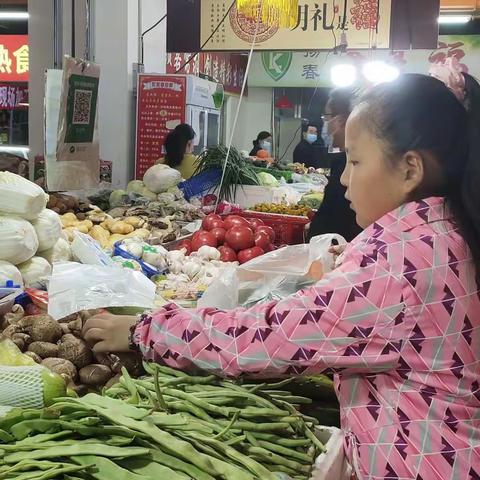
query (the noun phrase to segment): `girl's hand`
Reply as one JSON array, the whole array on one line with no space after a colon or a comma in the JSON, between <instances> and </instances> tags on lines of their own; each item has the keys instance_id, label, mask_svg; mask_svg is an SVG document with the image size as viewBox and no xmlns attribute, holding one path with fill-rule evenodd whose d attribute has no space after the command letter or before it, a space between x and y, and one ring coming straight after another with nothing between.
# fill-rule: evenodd
<instances>
[{"instance_id":1,"label":"girl's hand","mask_svg":"<svg viewBox=\"0 0 480 480\"><path fill-rule=\"evenodd\" d=\"M333 254L335 258L335 260L343 253L348 245L349 244L341 244L343 245L338 245L330 247L329 252Z\"/></svg>"},{"instance_id":2,"label":"girl's hand","mask_svg":"<svg viewBox=\"0 0 480 480\"><path fill-rule=\"evenodd\" d=\"M137 317L133 316L124 316L114 315L105 312L94 316L88 319L85 324L83 330L83 336L85 340L93 349L97 353L129 352L129 342L130 330L137 322Z\"/></svg>"},{"instance_id":3,"label":"girl's hand","mask_svg":"<svg viewBox=\"0 0 480 480\"><path fill-rule=\"evenodd\" d=\"M324 271L323 266L321 261L317 260L313 261L309 269L307 276L316 282L320 281L323 277L324 275Z\"/></svg>"}]
</instances>

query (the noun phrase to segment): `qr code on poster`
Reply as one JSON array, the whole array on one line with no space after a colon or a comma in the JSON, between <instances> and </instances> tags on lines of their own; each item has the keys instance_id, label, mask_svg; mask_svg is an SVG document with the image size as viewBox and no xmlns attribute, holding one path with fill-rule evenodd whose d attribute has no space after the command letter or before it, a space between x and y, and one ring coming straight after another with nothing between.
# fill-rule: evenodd
<instances>
[{"instance_id":1,"label":"qr code on poster","mask_svg":"<svg viewBox=\"0 0 480 480\"><path fill-rule=\"evenodd\" d=\"M75 92L74 97L73 118L72 123L78 125L88 125L90 122L91 111L92 95L92 91L86 90L76 89Z\"/></svg>"}]
</instances>

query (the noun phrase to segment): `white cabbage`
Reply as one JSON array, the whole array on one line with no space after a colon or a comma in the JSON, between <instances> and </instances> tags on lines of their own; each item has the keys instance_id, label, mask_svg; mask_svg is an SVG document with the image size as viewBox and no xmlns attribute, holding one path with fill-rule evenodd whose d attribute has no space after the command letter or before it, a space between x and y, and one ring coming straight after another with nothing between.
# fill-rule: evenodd
<instances>
[{"instance_id":1,"label":"white cabbage","mask_svg":"<svg viewBox=\"0 0 480 480\"><path fill-rule=\"evenodd\" d=\"M52 270L51 266L47 260L41 257L34 257L26 262L19 265L18 268L23 277L24 283L27 288L41 288L45 284L45 280L51 275Z\"/></svg>"},{"instance_id":2,"label":"white cabbage","mask_svg":"<svg viewBox=\"0 0 480 480\"><path fill-rule=\"evenodd\" d=\"M60 238L51 249L46 250L37 254L37 256L44 258L51 264L66 262L71 261L73 257L71 247L69 242L63 238Z\"/></svg>"},{"instance_id":3,"label":"white cabbage","mask_svg":"<svg viewBox=\"0 0 480 480\"><path fill-rule=\"evenodd\" d=\"M181 182L182 178L180 172L165 165L158 164L149 168L143 177L143 181L148 190L157 194L168 191L166 190L177 185Z\"/></svg>"},{"instance_id":4,"label":"white cabbage","mask_svg":"<svg viewBox=\"0 0 480 480\"><path fill-rule=\"evenodd\" d=\"M39 242L38 252L42 252L49 249L53 248L53 247L61 236L62 232L62 225L60 217L57 213L48 209L41 212L38 218L31 223L35 229Z\"/></svg>"},{"instance_id":5,"label":"white cabbage","mask_svg":"<svg viewBox=\"0 0 480 480\"><path fill-rule=\"evenodd\" d=\"M15 215L30 220L37 218L40 213L45 209L48 201L48 196L41 187L20 176L10 172L2 171L0 174L0 211L2 214Z\"/></svg>"},{"instance_id":6,"label":"white cabbage","mask_svg":"<svg viewBox=\"0 0 480 480\"><path fill-rule=\"evenodd\" d=\"M23 286L23 279L21 274L17 267L10 263L4 261L0 261L0 287L6 285L7 281L13 281L15 285Z\"/></svg>"},{"instance_id":7,"label":"white cabbage","mask_svg":"<svg viewBox=\"0 0 480 480\"><path fill-rule=\"evenodd\" d=\"M33 257L38 249L39 242L33 226L27 221L18 217L12 217L0 216L0 260L6 261L16 265L26 261Z\"/></svg>"}]
</instances>

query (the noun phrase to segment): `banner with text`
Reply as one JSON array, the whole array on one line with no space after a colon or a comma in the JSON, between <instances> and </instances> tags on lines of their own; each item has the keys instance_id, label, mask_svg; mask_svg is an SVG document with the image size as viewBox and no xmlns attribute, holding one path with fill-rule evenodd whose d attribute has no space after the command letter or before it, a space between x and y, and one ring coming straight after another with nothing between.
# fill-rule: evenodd
<instances>
[{"instance_id":1,"label":"banner with text","mask_svg":"<svg viewBox=\"0 0 480 480\"><path fill-rule=\"evenodd\" d=\"M29 54L28 35L0 35L0 81L5 82L28 82L29 76Z\"/></svg>"},{"instance_id":2,"label":"banner with text","mask_svg":"<svg viewBox=\"0 0 480 480\"><path fill-rule=\"evenodd\" d=\"M403 73L420 73L427 74L432 63L441 61L448 57L456 57L462 65L464 70L480 78L480 35L469 35L467 36L439 36L439 48L435 50L388 51L365 52L360 50L351 50L340 56L317 51L294 52L290 51L260 52L255 53L253 58L248 81L249 87L332 87L330 76L332 66L343 63L350 63L356 66L360 76L364 64L373 60L381 60L396 66Z\"/></svg>"},{"instance_id":3,"label":"banner with text","mask_svg":"<svg viewBox=\"0 0 480 480\"><path fill-rule=\"evenodd\" d=\"M217 82L223 84L225 92L230 93L240 94L245 75L248 58L243 54L224 52L214 52L210 53L202 52L194 56L190 62L193 53L168 53L166 70L167 74L190 74L198 76L203 74L213 78Z\"/></svg>"},{"instance_id":4,"label":"banner with text","mask_svg":"<svg viewBox=\"0 0 480 480\"><path fill-rule=\"evenodd\" d=\"M279 28L278 24L265 24L239 14L235 5L230 11L226 19L215 34L214 32L231 6L231 0L201 0L201 42L202 46L213 33L213 35L203 49L212 51L233 50L248 50L256 37L255 50L282 50L287 46L291 50L325 49L330 50L340 45L343 36L350 48L362 49L375 47L380 48L390 48L391 0L342 0L338 1L300 0L298 8L298 18L295 26L291 28Z\"/></svg>"}]
</instances>

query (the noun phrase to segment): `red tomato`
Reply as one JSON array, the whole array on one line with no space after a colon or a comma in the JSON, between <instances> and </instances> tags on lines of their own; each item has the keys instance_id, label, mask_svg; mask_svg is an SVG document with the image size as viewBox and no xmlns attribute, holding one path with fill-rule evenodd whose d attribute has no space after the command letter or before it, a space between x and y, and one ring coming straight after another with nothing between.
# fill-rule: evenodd
<instances>
[{"instance_id":1,"label":"red tomato","mask_svg":"<svg viewBox=\"0 0 480 480\"><path fill-rule=\"evenodd\" d=\"M222 246L218 248L218 249L221 255L220 260L224 262L233 262L237 261L237 256L235 252L232 248L224 246Z\"/></svg>"},{"instance_id":2,"label":"red tomato","mask_svg":"<svg viewBox=\"0 0 480 480\"><path fill-rule=\"evenodd\" d=\"M271 244L271 241L269 236L266 232L257 231L255 234L255 245L261 248L266 251L267 247Z\"/></svg>"},{"instance_id":3,"label":"red tomato","mask_svg":"<svg viewBox=\"0 0 480 480\"><path fill-rule=\"evenodd\" d=\"M215 228L213 225L214 222L219 223L217 222L222 222L223 224L221 217L218 215L213 213L208 215L203 219L202 224L202 229L208 231L209 231L213 228Z\"/></svg>"},{"instance_id":4,"label":"red tomato","mask_svg":"<svg viewBox=\"0 0 480 480\"><path fill-rule=\"evenodd\" d=\"M264 225L264 223L261 219L255 218L253 218L249 220L249 222L254 229L255 230L259 227Z\"/></svg>"},{"instance_id":5,"label":"red tomato","mask_svg":"<svg viewBox=\"0 0 480 480\"><path fill-rule=\"evenodd\" d=\"M217 241L216 237L209 232L204 231L200 230L193 235L191 243L192 245L192 251L198 251L199 248L205 245L213 247L217 247Z\"/></svg>"},{"instance_id":6,"label":"red tomato","mask_svg":"<svg viewBox=\"0 0 480 480\"><path fill-rule=\"evenodd\" d=\"M192 251L192 242L189 240L184 240L177 244L176 250L180 250L184 248L187 250L186 255L190 255Z\"/></svg>"},{"instance_id":7,"label":"red tomato","mask_svg":"<svg viewBox=\"0 0 480 480\"><path fill-rule=\"evenodd\" d=\"M243 226L239 226L237 227L233 227L227 231L225 238L227 242L233 249L237 251L247 249L255 245L255 237L253 232L250 228Z\"/></svg>"},{"instance_id":8,"label":"red tomato","mask_svg":"<svg viewBox=\"0 0 480 480\"><path fill-rule=\"evenodd\" d=\"M225 240L226 230L223 228L216 228L218 227L214 228L209 232L217 239L217 244L222 246Z\"/></svg>"},{"instance_id":9,"label":"red tomato","mask_svg":"<svg viewBox=\"0 0 480 480\"><path fill-rule=\"evenodd\" d=\"M265 252L270 252L274 250L275 250L275 249L274 245L270 243L265 249Z\"/></svg>"},{"instance_id":10,"label":"red tomato","mask_svg":"<svg viewBox=\"0 0 480 480\"><path fill-rule=\"evenodd\" d=\"M215 228L220 228L225 229L224 224L225 223L221 220L213 220L211 223L210 227L211 227L209 231L213 230Z\"/></svg>"},{"instance_id":11,"label":"red tomato","mask_svg":"<svg viewBox=\"0 0 480 480\"><path fill-rule=\"evenodd\" d=\"M275 240L275 233L272 227L271 227L264 225L263 226L259 226L256 230L256 233L262 232L267 234L270 238L272 244Z\"/></svg>"},{"instance_id":12,"label":"red tomato","mask_svg":"<svg viewBox=\"0 0 480 480\"><path fill-rule=\"evenodd\" d=\"M265 253L263 249L259 247L255 246L257 247L250 248L243 250L238 253L238 261L242 264L243 264L255 258L264 254Z\"/></svg>"},{"instance_id":13,"label":"red tomato","mask_svg":"<svg viewBox=\"0 0 480 480\"><path fill-rule=\"evenodd\" d=\"M233 247L232 249L231 245L228 244L228 242L224 241L223 246L229 248L231 248L233 251Z\"/></svg>"},{"instance_id":14,"label":"red tomato","mask_svg":"<svg viewBox=\"0 0 480 480\"><path fill-rule=\"evenodd\" d=\"M240 216L236 215L228 215L224 221L224 227L227 231L234 227L241 226L250 227L250 223L244 218Z\"/></svg>"}]
</instances>

